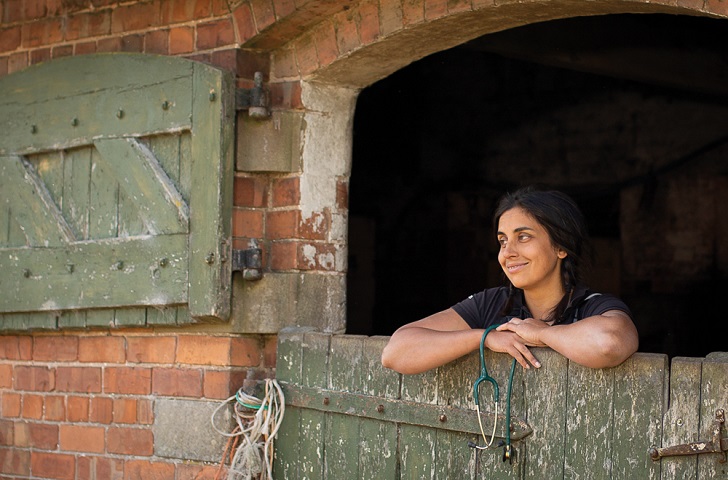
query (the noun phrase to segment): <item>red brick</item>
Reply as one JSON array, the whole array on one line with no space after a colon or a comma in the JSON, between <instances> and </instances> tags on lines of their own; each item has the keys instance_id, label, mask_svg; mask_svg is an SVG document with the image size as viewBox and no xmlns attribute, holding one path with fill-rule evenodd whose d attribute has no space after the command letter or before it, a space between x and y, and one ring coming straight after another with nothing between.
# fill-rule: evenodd
<instances>
[{"instance_id":1,"label":"red brick","mask_svg":"<svg viewBox=\"0 0 728 480\"><path fill-rule=\"evenodd\" d=\"M6 420L0 420L0 446L13 446L14 444L17 446L22 446L16 444L14 437L14 430L15 422L10 421ZM18 425L23 425L25 424L18 423Z\"/></svg>"},{"instance_id":2,"label":"red brick","mask_svg":"<svg viewBox=\"0 0 728 480\"><path fill-rule=\"evenodd\" d=\"M30 476L30 451L13 448L0 448L0 473L11 475Z\"/></svg>"},{"instance_id":3,"label":"red brick","mask_svg":"<svg viewBox=\"0 0 728 480\"><path fill-rule=\"evenodd\" d=\"M105 448L104 437L104 427L72 425L60 425L60 450L67 451L91 453L104 453Z\"/></svg>"},{"instance_id":4,"label":"red brick","mask_svg":"<svg viewBox=\"0 0 728 480\"><path fill-rule=\"evenodd\" d=\"M116 423L135 424L137 420L137 401L133 398L117 398L113 400L113 422Z\"/></svg>"},{"instance_id":5,"label":"red brick","mask_svg":"<svg viewBox=\"0 0 728 480\"><path fill-rule=\"evenodd\" d=\"M348 192L349 188L349 184L347 180L343 178L339 178L341 179L337 179L336 196L336 206L338 210L346 210L348 207L348 201L349 197Z\"/></svg>"},{"instance_id":6,"label":"red brick","mask_svg":"<svg viewBox=\"0 0 728 480\"><path fill-rule=\"evenodd\" d=\"M246 370L233 370L215 371L209 370L204 372L203 397L210 399L226 399L235 394L238 389L243 386L243 383L247 376Z\"/></svg>"},{"instance_id":7,"label":"red brick","mask_svg":"<svg viewBox=\"0 0 728 480\"><path fill-rule=\"evenodd\" d=\"M331 64L339 55L338 44L336 38L336 30L333 23L329 22L325 22L318 28L314 31L314 40L316 44L318 59L321 67Z\"/></svg>"},{"instance_id":8,"label":"red brick","mask_svg":"<svg viewBox=\"0 0 728 480\"><path fill-rule=\"evenodd\" d=\"M265 238L272 240L287 239L297 238L299 232L298 228L300 220L300 211L296 210L285 210L283 211L268 211L266 217L266 234Z\"/></svg>"},{"instance_id":9,"label":"red brick","mask_svg":"<svg viewBox=\"0 0 728 480\"><path fill-rule=\"evenodd\" d=\"M263 366L267 368L275 368L277 360L277 336L273 335L268 335L264 337L263 362Z\"/></svg>"},{"instance_id":10,"label":"red brick","mask_svg":"<svg viewBox=\"0 0 728 480\"><path fill-rule=\"evenodd\" d=\"M196 335L189 336L184 334L178 338L176 359L178 363L200 365L217 365L224 366L229 365L230 359L231 341L231 337L219 337Z\"/></svg>"},{"instance_id":11,"label":"red brick","mask_svg":"<svg viewBox=\"0 0 728 480\"><path fill-rule=\"evenodd\" d=\"M13 51L20 47L21 43L21 29L19 26L0 29L0 52L8 52Z\"/></svg>"},{"instance_id":12,"label":"red brick","mask_svg":"<svg viewBox=\"0 0 728 480\"><path fill-rule=\"evenodd\" d=\"M431 20L443 17L447 14L447 6L448 0L424 0L425 14L425 20Z\"/></svg>"},{"instance_id":13,"label":"red brick","mask_svg":"<svg viewBox=\"0 0 728 480\"><path fill-rule=\"evenodd\" d=\"M300 82L284 82L270 84L271 104L275 107L296 109L302 107L301 94L301 87Z\"/></svg>"},{"instance_id":14,"label":"red brick","mask_svg":"<svg viewBox=\"0 0 728 480\"><path fill-rule=\"evenodd\" d=\"M210 7L209 0L167 0L162 3L162 22L166 24L179 23L183 23L208 17L210 16Z\"/></svg>"},{"instance_id":15,"label":"red brick","mask_svg":"<svg viewBox=\"0 0 728 480\"><path fill-rule=\"evenodd\" d=\"M237 34L236 42L243 43L254 36L257 32L251 8L248 2L242 2L233 12L233 18L236 28L236 36Z\"/></svg>"},{"instance_id":16,"label":"red brick","mask_svg":"<svg viewBox=\"0 0 728 480\"><path fill-rule=\"evenodd\" d=\"M250 3L258 32L262 31L269 26L276 22L272 0L251 0Z\"/></svg>"},{"instance_id":17,"label":"red brick","mask_svg":"<svg viewBox=\"0 0 728 480\"><path fill-rule=\"evenodd\" d=\"M189 464L177 464L177 480L214 480L219 477L218 472L219 467L211 465Z\"/></svg>"},{"instance_id":18,"label":"red brick","mask_svg":"<svg viewBox=\"0 0 728 480\"><path fill-rule=\"evenodd\" d=\"M43 418L48 421L62 421L66 419L65 404L65 397L61 396L46 396L44 399L44 413Z\"/></svg>"},{"instance_id":19,"label":"red brick","mask_svg":"<svg viewBox=\"0 0 728 480\"><path fill-rule=\"evenodd\" d=\"M52 58L56 59L73 55L73 49L74 49L73 45L60 45L58 46L54 46L52 50Z\"/></svg>"},{"instance_id":20,"label":"red brick","mask_svg":"<svg viewBox=\"0 0 728 480\"><path fill-rule=\"evenodd\" d=\"M47 19L26 24L22 28L22 45L25 47L36 47L60 43L63 39L62 21L59 19Z\"/></svg>"},{"instance_id":21,"label":"red brick","mask_svg":"<svg viewBox=\"0 0 728 480\"><path fill-rule=\"evenodd\" d=\"M264 229L263 225L264 213L258 210L248 210L235 207L233 211L233 236L237 237L262 238L264 234Z\"/></svg>"},{"instance_id":22,"label":"red brick","mask_svg":"<svg viewBox=\"0 0 728 480\"><path fill-rule=\"evenodd\" d=\"M169 368L155 368L153 375L153 393L160 395L187 397L200 397L202 394L202 371L195 369Z\"/></svg>"},{"instance_id":23,"label":"red brick","mask_svg":"<svg viewBox=\"0 0 728 480\"><path fill-rule=\"evenodd\" d=\"M293 206L298 205L301 197L300 190L300 177L291 177L287 178L274 179L272 183L272 207Z\"/></svg>"},{"instance_id":24,"label":"red brick","mask_svg":"<svg viewBox=\"0 0 728 480\"><path fill-rule=\"evenodd\" d=\"M156 2L140 2L124 6L120 6L112 11L111 20L111 33L122 33L140 30L148 29L159 24L160 18L160 4Z\"/></svg>"},{"instance_id":25,"label":"red brick","mask_svg":"<svg viewBox=\"0 0 728 480\"><path fill-rule=\"evenodd\" d=\"M62 480L73 480L75 477L75 457L71 455L36 451L32 451L30 464L34 477L44 477Z\"/></svg>"},{"instance_id":26,"label":"red brick","mask_svg":"<svg viewBox=\"0 0 728 480\"><path fill-rule=\"evenodd\" d=\"M296 42L295 47L296 62L299 67L301 75L308 75L316 71L319 66L315 42L313 36L309 35L302 38Z\"/></svg>"},{"instance_id":27,"label":"red brick","mask_svg":"<svg viewBox=\"0 0 728 480\"><path fill-rule=\"evenodd\" d=\"M268 184L268 179L265 177L246 177L236 176L234 186L234 205L240 207L246 207L255 208L267 206Z\"/></svg>"},{"instance_id":28,"label":"red brick","mask_svg":"<svg viewBox=\"0 0 728 480\"><path fill-rule=\"evenodd\" d=\"M0 57L0 77L4 76L8 74L8 58L6 57Z\"/></svg>"},{"instance_id":29,"label":"red brick","mask_svg":"<svg viewBox=\"0 0 728 480\"><path fill-rule=\"evenodd\" d=\"M402 4L402 0L379 0L380 9L379 13L380 17L380 32L382 35L386 35L402 29L403 19Z\"/></svg>"},{"instance_id":30,"label":"red brick","mask_svg":"<svg viewBox=\"0 0 728 480\"><path fill-rule=\"evenodd\" d=\"M294 0L273 0L274 10L277 21L293 13L296 9L296 5Z\"/></svg>"},{"instance_id":31,"label":"red brick","mask_svg":"<svg viewBox=\"0 0 728 480\"><path fill-rule=\"evenodd\" d=\"M152 376L152 372L150 368L133 367L107 367L104 372L104 393L113 393L145 395L151 393Z\"/></svg>"},{"instance_id":32,"label":"red brick","mask_svg":"<svg viewBox=\"0 0 728 480\"><path fill-rule=\"evenodd\" d=\"M107 433L107 452L114 454L130 455L149 456L153 454L153 436L152 431L146 428L134 428L110 427Z\"/></svg>"},{"instance_id":33,"label":"red brick","mask_svg":"<svg viewBox=\"0 0 728 480\"><path fill-rule=\"evenodd\" d=\"M0 364L0 388L12 388L13 382L12 383L13 366L9 364Z\"/></svg>"},{"instance_id":34,"label":"red brick","mask_svg":"<svg viewBox=\"0 0 728 480\"><path fill-rule=\"evenodd\" d=\"M312 212L311 216L300 221L298 232L300 238L312 240L326 240L330 229L330 216L327 210L326 212Z\"/></svg>"},{"instance_id":35,"label":"red brick","mask_svg":"<svg viewBox=\"0 0 728 480\"><path fill-rule=\"evenodd\" d=\"M55 371L46 367L34 366L15 366L14 371L15 383L14 390L40 391L52 391L55 387Z\"/></svg>"},{"instance_id":36,"label":"red brick","mask_svg":"<svg viewBox=\"0 0 728 480\"><path fill-rule=\"evenodd\" d=\"M300 76L296 60L295 50L291 48L283 48L276 51L272 54L272 73L274 77L280 79Z\"/></svg>"},{"instance_id":37,"label":"red brick","mask_svg":"<svg viewBox=\"0 0 728 480\"><path fill-rule=\"evenodd\" d=\"M84 456L77 456L77 480L94 480L98 479L111 480L123 480L124 476L124 463L122 459L115 459L102 456Z\"/></svg>"},{"instance_id":38,"label":"red brick","mask_svg":"<svg viewBox=\"0 0 728 480\"><path fill-rule=\"evenodd\" d=\"M89 42L84 42L78 43L74 45L74 55L82 55L95 53L97 50L97 46L95 41L91 41Z\"/></svg>"},{"instance_id":39,"label":"red brick","mask_svg":"<svg viewBox=\"0 0 728 480\"><path fill-rule=\"evenodd\" d=\"M59 429L58 425L52 424L32 423L28 422L18 422L15 427L16 445L20 447L29 447L47 450L57 450L59 443Z\"/></svg>"},{"instance_id":40,"label":"red brick","mask_svg":"<svg viewBox=\"0 0 728 480\"><path fill-rule=\"evenodd\" d=\"M125 465L125 473L124 480L167 480L175 478L175 465L167 463L157 462L153 462L138 460L131 461L127 461Z\"/></svg>"},{"instance_id":41,"label":"red brick","mask_svg":"<svg viewBox=\"0 0 728 480\"><path fill-rule=\"evenodd\" d=\"M178 27L176 28L171 28L169 32L169 54L174 55L188 53L194 51L194 29L191 27Z\"/></svg>"},{"instance_id":42,"label":"red brick","mask_svg":"<svg viewBox=\"0 0 728 480\"><path fill-rule=\"evenodd\" d=\"M339 53L342 55L348 53L357 48L361 45L355 21L352 13L347 11L339 14L334 17L334 22L336 33L336 39Z\"/></svg>"},{"instance_id":43,"label":"red brick","mask_svg":"<svg viewBox=\"0 0 728 480\"><path fill-rule=\"evenodd\" d=\"M146 399L137 399L137 422L142 425L149 425L153 424L154 420L153 407L153 401Z\"/></svg>"},{"instance_id":44,"label":"red brick","mask_svg":"<svg viewBox=\"0 0 728 480\"><path fill-rule=\"evenodd\" d=\"M728 5L722 0L706 0L706 1L702 9L704 9L709 12L722 16L728 15Z\"/></svg>"},{"instance_id":45,"label":"red brick","mask_svg":"<svg viewBox=\"0 0 728 480\"><path fill-rule=\"evenodd\" d=\"M377 0L364 0L359 6L358 10L359 18L359 33L362 44L366 45L374 42L380 35L379 5Z\"/></svg>"},{"instance_id":46,"label":"red brick","mask_svg":"<svg viewBox=\"0 0 728 480\"><path fill-rule=\"evenodd\" d=\"M129 35L121 37L121 51L126 52L135 53L139 53L143 52L144 46L144 36L140 34L136 34L134 35Z\"/></svg>"},{"instance_id":47,"label":"red brick","mask_svg":"<svg viewBox=\"0 0 728 480\"><path fill-rule=\"evenodd\" d=\"M12 73L23 70L28 67L29 63L29 57L27 52L20 52L9 56L8 63L7 72Z\"/></svg>"},{"instance_id":48,"label":"red brick","mask_svg":"<svg viewBox=\"0 0 728 480\"><path fill-rule=\"evenodd\" d=\"M102 389L102 371L100 367L58 367L56 374L56 391L69 392L101 393Z\"/></svg>"},{"instance_id":49,"label":"red brick","mask_svg":"<svg viewBox=\"0 0 728 480\"><path fill-rule=\"evenodd\" d=\"M271 242L270 267L273 270L290 270L298 268L298 252L299 242L289 241L282 242Z\"/></svg>"},{"instance_id":50,"label":"red brick","mask_svg":"<svg viewBox=\"0 0 728 480\"><path fill-rule=\"evenodd\" d=\"M67 20L66 33L66 40L68 41L100 36L107 35L111 33L111 15L109 10L100 11L85 13L69 16Z\"/></svg>"},{"instance_id":51,"label":"red brick","mask_svg":"<svg viewBox=\"0 0 728 480\"><path fill-rule=\"evenodd\" d=\"M23 0L5 0L4 5L4 16L3 20L8 23L22 21L24 18Z\"/></svg>"},{"instance_id":52,"label":"red brick","mask_svg":"<svg viewBox=\"0 0 728 480\"><path fill-rule=\"evenodd\" d=\"M471 0L447 0L447 8L448 14L452 14L472 10Z\"/></svg>"},{"instance_id":53,"label":"red brick","mask_svg":"<svg viewBox=\"0 0 728 480\"><path fill-rule=\"evenodd\" d=\"M420 23L424 21L424 0L403 0L402 4L403 6L403 17L402 21L404 26Z\"/></svg>"},{"instance_id":54,"label":"red brick","mask_svg":"<svg viewBox=\"0 0 728 480\"><path fill-rule=\"evenodd\" d=\"M259 366L261 361L262 352L261 349L262 345L259 337L236 337L232 339L231 352L231 358L230 363L234 366L242 366L246 367Z\"/></svg>"},{"instance_id":55,"label":"red brick","mask_svg":"<svg viewBox=\"0 0 728 480\"><path fill-rule=\"evenodd\" d=\"M121 363L125 362L126 358L125 352L126 342L123 337L113 336L100 336L96 337L81 337L79 340L79 351L78 356L80 362L117 363Z\"/></svg>"},{"instance_id":56,"label":"red brick","mask_svg":"<svg viewBox=\"0 0 728 480\"><path fill-rule=\"evenodd\" d=\"M168 53L169 49L169 30L153 30L155 31L146 32L144 36L144 52L150 54L159 54L164 55Z\"/></svg>"},{"instance_id":57,"label":"red brick","mask_svg":"<svg viewBox=\"0 0 728 480\"><path fill-rule=\"evenodd\" d=\"M87 422L89 419L90 399L88 397L72 396L67 397L67 421L72 422Z\"/></svg>"},{"instance_id":58,"label":"red brick","mask_svg":"<svg viewBox=\"0 0 728 480\"><path fill-rule=\"evenodd\" d=\"M45 2L38 0L26 0L24 7L24 18L27 20L33 20L42 18L47 15L51 16L56 13L51 7L50 12L47 7L46 3L50 3L52 5L53 2Z\"/></svg>"},{"instance_id":59,"label":"red brick","mask_svg":"<svg viewBox=\"0 0 728 480\"><path fill-rule=\"evenodd\" d=\"M232 21L228 19L224 19L197 25L197 35L196 46L198 50L206 50L228 45L234 44L235 38Z\"/></svg>"},{"instance_id":60,"label":"red brick","mask_svg":"<svg viewBox=\"0 0 728 480\"><path fill-rule=\"evenodd\" d=\"M171 364L175 361L176 338L169 336L163 337L127 337L127 361L135 363Z\"/></svg>"},{"instance_id":61,"label":"red brick","mask_svg":"<svg viewBox=\"0 0 728 480\"><path fill-rule=\"evenodd\" d=\"M45 62L51 59L51 48L40 48L42 49L37 49L30 52L30 60L31 64L37 64Z\"/></svg>"},{"instance_id":62,"label":"red brick","mask_svg":"<svg viewBox=\"0 0 728 480\"><path fill-rule=\"evenodd\" d=\"M34 337L33 348L33 361L75 361L78 357L78 337L72 336L57 336L38 336Z\"/></svg>"},{"instance_id":63,"label":"red brick","mask_svg":"<svg viewBox=\"0 0 728 480\"><path fill-rule=\"evenodd\" d=\"M109 424L113 421L113 399L106 397L94 397L90 399L89 412L89 420L94 423Z\"/></svg>"},{"instance_id":64,"label":"red brick","mask_svg":"<svg viewBox=\"0 0 728 480\"><path fill-rule=\"evenodd\" d=\"M16 393L6 392L2 392L2 396L0 416L7 418L15 418L20 417L22 405L21 400L21 395Z\"/></svg>"}]
</instances>

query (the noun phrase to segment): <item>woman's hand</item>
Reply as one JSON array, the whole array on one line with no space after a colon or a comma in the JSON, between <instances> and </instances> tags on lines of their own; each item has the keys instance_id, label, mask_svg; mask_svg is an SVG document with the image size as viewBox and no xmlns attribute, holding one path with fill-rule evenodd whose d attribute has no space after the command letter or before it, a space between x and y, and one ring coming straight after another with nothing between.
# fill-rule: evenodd
<instances>
[{"instance_id":1,"label":"woman's hand","mask_svg":"<svg viewBox=\"0 0 728 480\"><path fill-rule=\"evenodd\" d=\"M496 330L492 331L486 336L485 345L490 351L506 353L510 355L525 369L529 369L531 364L538 369L542 365L530 351L524 340L516 332L502 331L499 326Z\"/></svg>"},{"instance_id":2,"label":"woman's hand","mask_svg":"<svg viewBox=\"0 0 728 480\"><path fill-rule=\"evenodd\" d=\"M541 340L541 335L544 330L550 328L549 324L541 320L537 320L533 318L519 319L521 318L514 318L496 328L497 331L509 331L518 335L526 345L533 347L543 347L548 346Z\"/></svg>"}]
</instances>

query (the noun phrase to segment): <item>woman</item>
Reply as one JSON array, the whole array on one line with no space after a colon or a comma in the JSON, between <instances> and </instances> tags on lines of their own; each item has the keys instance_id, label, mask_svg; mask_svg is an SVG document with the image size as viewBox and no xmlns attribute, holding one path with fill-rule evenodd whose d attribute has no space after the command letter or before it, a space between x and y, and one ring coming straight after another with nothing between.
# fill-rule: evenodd
<instances>
[{"instance_id":1,"label":"woman","mask_svg":"<svg viewBox=\"0 0 728 480\"><path fill-rule=\"evenodd\" d=\"M495 324L501 325L487 335L485 346L493 351L509 353L525 368L541 366L528 347L549 347L575 362L588 367L599 368L615 366L623 362L638 349L638 335L627 306L615 296L590 292L580 283L587 236L583 216L573 201L561 192L535 190L527 188L502 197L494 218L500 250L498 260L509 282L509 287L491 288L472 296L448 309L401 327L391 337L382 354L382 365L405 374L420 373L444 364L478 349L484 329Z\"/></svg>"}]
</instances>

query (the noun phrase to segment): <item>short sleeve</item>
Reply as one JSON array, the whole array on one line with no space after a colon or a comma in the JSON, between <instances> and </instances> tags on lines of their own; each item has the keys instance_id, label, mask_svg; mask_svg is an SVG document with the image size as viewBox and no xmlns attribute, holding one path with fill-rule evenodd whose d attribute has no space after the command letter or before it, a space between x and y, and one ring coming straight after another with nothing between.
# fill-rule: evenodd
<instances>
[{"instance_id":1,"label":"short sleeve","mask_svg":"<svg viewBox=\"0 0 728 480\"><path fill-rule=\"evenodd\" d=\"M591 316L600 315L607 312L607 311L616 310L622 311L632 318L632 314L628 306L620 299L610 294L596 294L586 299L579 309L578 319L586 318Z\"/></svg>"},{"instance_id":2,"label":"short sleeve","mask_svg":"<svg viewBox=\"0 0 728 480\"><path fill-rule=\"evenodd\" d=\"M504 288L490 288L470 296L452 307L454 311L460 315L471 328L486 328L491 325L504 322L506 317L500 313L507 298L507 290Z\"/></svg>"}]
</instances>

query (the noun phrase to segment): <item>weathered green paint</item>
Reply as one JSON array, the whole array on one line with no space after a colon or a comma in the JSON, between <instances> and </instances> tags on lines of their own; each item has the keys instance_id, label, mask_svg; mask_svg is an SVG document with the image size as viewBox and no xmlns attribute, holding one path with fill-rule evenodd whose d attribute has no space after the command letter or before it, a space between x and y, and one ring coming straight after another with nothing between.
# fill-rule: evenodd
<instances>
[{"instance_id":1,"label":"weathered green paint","mask_svg":"<svg viewBox=\"0 0 728 480\"><path fill-rule=\"evenodd\" d=\"M275 478L368 479L534 479L555 478L584 479L697 479L727 478L725 464L718 463L718 455L664 458L654 463L648 455L648 448L710 439L710 428L717 408L728 407L728 354L712 354L706 359L674 359L671 373L665 355L638 353L617 368L591 369L574 364L550 349L533 349L543 366L539 369L516 370L511 409L512 419L525 419L534 432L526 437L514 435L515 458L513 464L502 461L502 447L478 452L466 446L468 441L482 442L473 410L472 386L481 371L476 353L424 374L402 376L381 367L380 358L387 337L340 336L290 329L279 336L278 378L287 394L286 418L276 443ZM511 358L505 354L485 353L489 371L501 384L501 399L504 403ZM469 410L470 425L458 429L453 411ZM481 392L482 409L492 413L492 395ZM447 420L440 423L439 412L446 412ZM499 427L496 442L505 434ZM417 419L425 416L433 417L424 423Z\"/></svg>"},{"instance_id":2,"label":"weathered green paint","mask_svg":"<svg viewBox=\"0 0 728 480\"><path fill-rule=\"evenodd\" d=\"M185 59L131 54L101 54L60 59L0 78L0 249L1 287L6 294L0 297L0 329L100 327L138 325L176 325L207 319L227 320L231 297L231 210L232 206L234 85L231 75Z\"/></svg>"}]
</instances>

